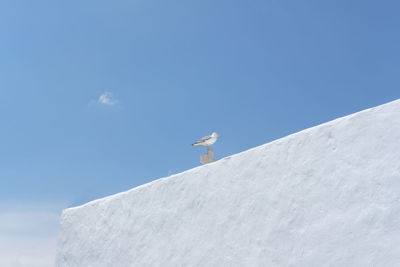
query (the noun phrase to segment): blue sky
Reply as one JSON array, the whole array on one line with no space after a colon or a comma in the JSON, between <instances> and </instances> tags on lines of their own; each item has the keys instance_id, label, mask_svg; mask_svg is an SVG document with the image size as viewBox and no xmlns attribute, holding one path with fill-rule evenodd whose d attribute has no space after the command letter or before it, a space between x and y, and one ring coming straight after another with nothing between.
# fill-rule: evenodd
<instances>
[{"instance_id":1,"label":"blue sky","mask_svg":"<svg viewBox=\"0 0 400 267\"><path fill-rule=\"evenodd\" d=\"M214 131L223 136L213 147L217 158L228 156L332 119L400 98L400 22L398 1L160 1L149 0L81 1L26 1L5 0L0 2L0 120L2 124L0 135L0 215L13 212L21 221L29 210L38 210L54 225L55 217L63 208L82 204L88 201L125 190L147 182L198 166L202 148L189 146L193 141ZM10 233L10 229L2 225L0 235ZM44 225L38 218L38 225Z\"/></svg>"}]
</instances>

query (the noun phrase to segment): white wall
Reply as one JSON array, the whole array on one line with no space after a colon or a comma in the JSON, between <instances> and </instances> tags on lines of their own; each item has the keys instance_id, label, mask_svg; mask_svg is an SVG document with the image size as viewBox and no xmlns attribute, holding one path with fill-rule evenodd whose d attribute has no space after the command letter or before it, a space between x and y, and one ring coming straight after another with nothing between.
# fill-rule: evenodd
<instances>
[{"instance_id":1,"label":"white wall","mask_svg":"<svg viewBox=\"0 0 400 267\"><path fill-rule=\"evenodd\" d=\"M400 266L400 100L330 122L191 170L138 187L126 192L91 202L83 206L65 210L61 219L57 266L64 267L186 266Z\"/></svg>"}]
</instances>

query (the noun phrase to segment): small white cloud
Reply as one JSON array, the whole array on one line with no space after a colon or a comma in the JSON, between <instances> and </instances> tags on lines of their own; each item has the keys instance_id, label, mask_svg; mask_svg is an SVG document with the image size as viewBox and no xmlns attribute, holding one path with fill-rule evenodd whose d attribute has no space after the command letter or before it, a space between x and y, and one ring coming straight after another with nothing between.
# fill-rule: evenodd
<instances>
[{"instance_id":1,"label":"small white cloud","mask_svg":"<svg viewBox=\"0 0 400 267\"><path fill-rule=\"evenodd\" d=\"M118 103L117 99L114 96L111 92L105 92L99 96L97 103L110 106L112 106Z\"/></svg>"}]
</instances>

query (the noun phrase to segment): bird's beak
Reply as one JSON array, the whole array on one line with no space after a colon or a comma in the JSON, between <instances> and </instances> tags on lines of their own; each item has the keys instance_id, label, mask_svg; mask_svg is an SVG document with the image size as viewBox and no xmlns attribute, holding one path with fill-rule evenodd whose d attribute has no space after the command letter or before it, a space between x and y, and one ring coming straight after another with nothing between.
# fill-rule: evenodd
<instances>
[{"instance_id":1,"label":"bird's beak","mask_svg":"<svg viewBox=\"0 0 400 267\"><path fill-rule=\"evenodd\" d=\"M219 136L218 134L218 138L221 138L220 134Z\"/></svg>"}]
</instances>

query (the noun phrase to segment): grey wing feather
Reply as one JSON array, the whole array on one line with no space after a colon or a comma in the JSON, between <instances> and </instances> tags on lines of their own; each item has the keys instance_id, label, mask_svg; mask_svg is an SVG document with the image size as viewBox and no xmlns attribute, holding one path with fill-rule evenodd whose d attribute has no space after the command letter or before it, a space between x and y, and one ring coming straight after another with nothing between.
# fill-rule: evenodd
<instances>
[{"instance_id":1,"label":"grey wing feather","mask_svg":"<svg viewBox=\"0 0 400 267\"><path fill-rule=\"evenodd\" d=\"M197 142L204 142L212 138L210 137L212 136L206 136L202 138Z\"/></svg>"},{"instance_id":2,"label":"grey wing feather","mask_svg":"<svg viewBox=\"0 0 400 267\"><path fill-rule=\"evenodd\" d=\"M202 143L210 139L212 137L210 136L207 136L203 137L199 140L197 141L193 144L191 145L193 145L197 144Z\"/></svg>"}]
</instances>

